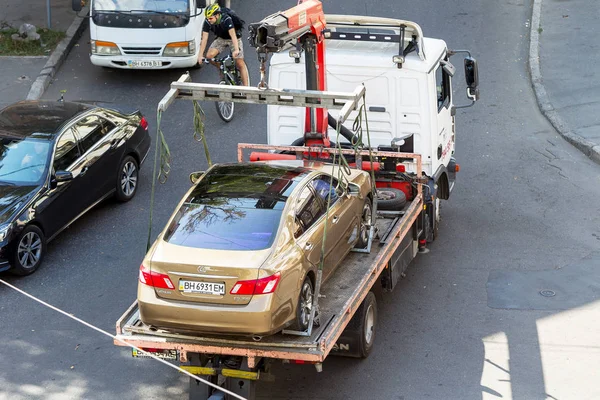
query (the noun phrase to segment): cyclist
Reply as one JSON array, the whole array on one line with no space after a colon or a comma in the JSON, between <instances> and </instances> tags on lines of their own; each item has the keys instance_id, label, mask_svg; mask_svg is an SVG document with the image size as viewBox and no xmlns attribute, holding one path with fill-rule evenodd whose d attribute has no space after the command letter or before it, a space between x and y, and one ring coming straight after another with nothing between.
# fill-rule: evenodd
<instances>
[{"instance_id":1,"label":"cyclist","mask_svg":"<svg viewBox=\"0 0 600 400\"><path fill-rule=\"evenodd\" d=\"M212 43L206 55L207 58L214 58L228 47L233 50L232 55L240 72L242 83L244 86L248 86L248 72L247 67L243 58L243 50L241 38L242 34L240 26L236 30L232 17L226 13L223 13L217 2L208 6L205 10L205 20L202 29L202 36L198 63L203 64L204 53L208 39L209 32L213 32L216 37ZM211 61L212 64L219 67L215 62Z\"/></svg>"}]
</instances>

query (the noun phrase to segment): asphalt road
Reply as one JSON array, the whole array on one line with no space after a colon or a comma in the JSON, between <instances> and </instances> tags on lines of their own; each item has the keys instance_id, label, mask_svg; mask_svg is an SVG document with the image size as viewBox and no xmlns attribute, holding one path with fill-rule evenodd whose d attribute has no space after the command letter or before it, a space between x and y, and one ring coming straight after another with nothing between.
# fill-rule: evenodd
<instances>
[{"instance_id":1,"label":"asphalt road","mask_svg":"<svg viewBox=\"0 0 600 400\"><path fill-rule=\"evenodd\" d=\"M282 366L276 372L277 382L259 385L261 399L590 399L599 397L600 342L598 272L591 266L600 264L600 203L600 168L558 136L537 109L526 70L531 1L486 2L449 0L442 3L432 0L401 4L379 1L366 4L353 0L325 4L326 12L388 16L419 21L426 36L445 38L450 48L470 49L479 62L482 100L473 107L457 112L457 158L461 166L458 184L449 202L443 204L443 220L439 238L430 248L430 252L418 257L395 292L384 296L379 303L380 316L375 347L367 361L330 357L319 374L310 366ZM111 340L39 305L4 287L0 289L0 399L186 399L187 379L150 360L133 360L126 349L114 347ZM4 273L0 277L46 301L112 333L117 319L135 299L139 264L143 258L148 230L151 166L149 162L142 169L141 188L134 200L122 206L108 201L85 216L51 243L44 266L31 277L16 278ZM156 105L182 71L121 71L93 67L88 60L88 32L84 33L44 97L57 99L62 89L71 100L99 100L139 106L156 130ZM153 237L161 229L177 201L189 186L188 173L206 167L202 145L192 139L192 103L176 102L162 118L162 127L174 156L169 181L157 188ZM237 142L266 143L264 106L241 105L230 125L219 121L212 104L206 104L207 132L213 162L234 162ZM248 21L256 21L280 8L291 6L291 2L233 2L232 7ZM192 73L194 81L216 82L216 72L206 68ZM255 83L258 69L255 59L247 59ZM537 293L543 289L554 290L556 297L544 299ZM462 61L454 59L460 77ZM455 98L464 98L460 89Z\"/></svg>"}]
</instances>

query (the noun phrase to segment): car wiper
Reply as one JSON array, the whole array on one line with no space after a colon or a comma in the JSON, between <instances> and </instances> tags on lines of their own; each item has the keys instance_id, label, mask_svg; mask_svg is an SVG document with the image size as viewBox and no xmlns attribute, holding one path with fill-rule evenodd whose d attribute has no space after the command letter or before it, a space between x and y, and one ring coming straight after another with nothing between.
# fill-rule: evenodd
<instances>
[{"instance_id":1,"label":"car wiper","mask_svg":"<svg viewBox=\"0 0 600 400\"><path fill-rule=\"evenodd\" d=\"M36 165L31 165L23 167L19 169L11 171L6 173L0 174L0 176L7 176L15 173L20 172L24 170L42 166L45 166L45 164L34 164Z\"/></svg>"},{"instance_id":2,"label":"car wiper","mask_svg":"<svg viewBox=\"0 0 600 400\"><path fill-rule=\"evenodd\" d=\"M152 10L132 10L129 12L134 13L134 12L141 13L147 13L158 14L163 15L176 16L180 18L182 17L181 13L183 13L183 11L173 12L160 11Z\"/></svg>"},{"instance_id":3,"label":"car wiper","mask_svg":"<svg viewBox=\"0 0 600 400\"><path fill-rule=\"evenodd\" d=\"M99 9L101 10L96 9L92 10L97 13L119 14L122 15L130 15L131 13L130 11L114 10L105 10Z\"/></svg>"}]
</instances>

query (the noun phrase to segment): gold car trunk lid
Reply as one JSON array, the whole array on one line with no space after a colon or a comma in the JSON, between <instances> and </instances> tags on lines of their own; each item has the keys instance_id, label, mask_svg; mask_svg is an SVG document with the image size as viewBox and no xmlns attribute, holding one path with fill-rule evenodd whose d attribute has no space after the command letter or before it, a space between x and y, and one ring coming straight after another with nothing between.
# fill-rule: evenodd
<instances>
[{"instance_id":1,"label":"gold car trunk lid","mask_svg":"<svg viewBox=\"0 0 600 400\"><path fill-rule=\"evenodd\" d=\"M149 267L153 273L157 273L161 276L167 276L171 283L168 289L155 287L155 291L158 297L172 300L192 302L231 305L243 305L248 304L252 297L252 293L236 293L232 291L240 281L255 281L258 277L260 268L270 253L270 249L255 251L234 251L192 248L174 245L162 241L152 256Z\"/></svg>"}]
</instances>

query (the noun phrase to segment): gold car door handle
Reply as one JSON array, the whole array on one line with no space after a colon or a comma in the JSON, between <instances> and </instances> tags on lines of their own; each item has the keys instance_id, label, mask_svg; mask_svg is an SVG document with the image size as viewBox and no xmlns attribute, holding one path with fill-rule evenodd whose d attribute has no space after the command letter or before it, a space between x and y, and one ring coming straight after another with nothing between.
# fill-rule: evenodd
<instances>
[{"instance_id":1,"label":"gold car door handle","mask_svg":"<svg viewBox=\"0 0 600 400\"><path fill-rule=\"evenodd\" d=\"M312 249L313 245L312 243L308 242L305 245L305 249L308 250Z\"/></svg>"},{"instance_id":2,"label":"gold car door handle","mask_svg":"<svg viewBox=\"0 0 600 400\"><path fill-rule=\"evenodd\" d=\"M334 215L332 219L332 223L335 224L338 222L339 222L339 217L338 215Z\"/></svg>"}]
</instances>

